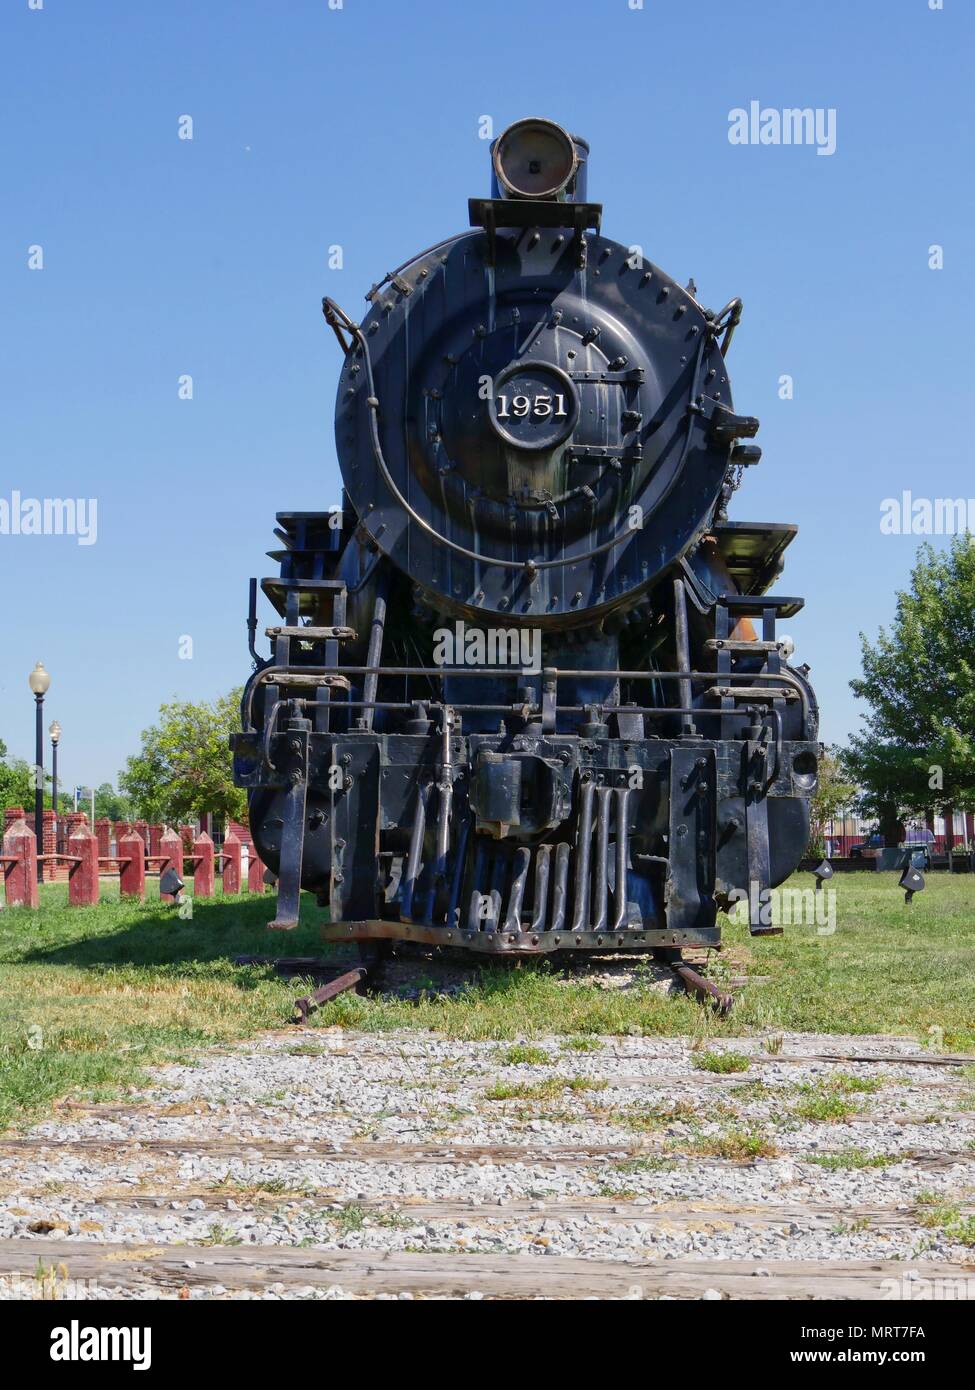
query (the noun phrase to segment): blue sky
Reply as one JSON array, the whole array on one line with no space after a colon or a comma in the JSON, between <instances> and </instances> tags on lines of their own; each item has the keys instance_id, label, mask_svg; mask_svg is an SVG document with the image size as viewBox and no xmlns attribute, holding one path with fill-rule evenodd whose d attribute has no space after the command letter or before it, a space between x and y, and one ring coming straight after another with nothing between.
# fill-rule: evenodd
<instances>
[{"instance_id":1,"label":"blue sky","mask_svg":"<svg viewBox=\"0 0 975 1390\"><path fill-rule=\"evenodd\" d=\"M824 737L840 740L858 721L847 681L859 671L858 629L872 633L892 616L894 591L906 581L919 538L879 533L880 501L906 488L928 496L974 496L967 355L972 295L972 5L956 0L799 0L606 0L496 0L491 4L373 0L164 0L5 0L0 17L3 191L0 219L0 495L97 498L97 544L80 547L71 536L0 536L0 735L15 753L32 757L33 704L25 678L39 657L54 675L46 714L61 721L64 783L112 780L164 698L213 698L249 672L244 623L248 575L268 573L275 510L326 508L340 498L331 421L340 354L319 313L323 292L360 314L369 284L413 252L466 225L466 197L488 192L488 145L478 137L479 117L490 114L496 130L525 114L549 115L591 141L590 198L604 202L604 232L644 253L716 309L740 293L746 311L728 360L737 409L760 416L764 458L735 497L734 518L800 522L779 591L805 594L808 607L789 626L821 696ZM824 158L812 146L730 145L728 112L756 100L764 107L836 108L836 153ZM944 269L928 269L929 245L944 246ZM328 247L344 247L344 269L328 269ZM180 375L193 375L193 400L178 399ZM781 375L794 377L794 400L778 398ZM44 269L28 270L28 247L40 245ZM180 116L193 117L193 140L178 139ZM179 659L180 636L193 636L193 660Z\"/></svg>"}]
</instances>

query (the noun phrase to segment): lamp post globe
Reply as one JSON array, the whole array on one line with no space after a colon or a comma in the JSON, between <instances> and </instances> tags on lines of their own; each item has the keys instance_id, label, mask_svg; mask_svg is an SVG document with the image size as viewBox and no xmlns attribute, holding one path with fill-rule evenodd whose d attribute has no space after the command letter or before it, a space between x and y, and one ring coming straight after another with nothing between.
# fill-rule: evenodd
<instances>
[{"instance_id":1,"label":"lamp post globe","mask_svg":"<svg viewBox=\"0 0 975 1390\"><path fill-rule=\"evenodd\" d=\"M34 824L38 862L38 881L43 882L43 791L44 781L43 758L43 699L51 683L51 678L42 662L38 661L28 677L29 686L35 698L35 764L34 773L35 793Z\"/></svg>"},{"instance_id":2,"label":"lamp post globe","mask_svg":"<svg viewBox=\"0 0 975 1390\"><path fill-rule=\"evenodd\" d=\"M45 668L42 662L38 661L28 677L28 682L31 690L38 699L42 699L50 687L51 679L50 675Z\"/></svg>"},{"instance_id":3,"label":"lamp post globe","mask_svg":"<svg viewBox=\"0 0 975 1390\"><path fill-rule=\"evenodd\" d=\"M53 720L48 729L52 747L52 805L55 815L55 834L57 838L59 824L58 807L58 763L57 759L59 742L62 730L58 720Z\"/></svg>"}]
</instances>

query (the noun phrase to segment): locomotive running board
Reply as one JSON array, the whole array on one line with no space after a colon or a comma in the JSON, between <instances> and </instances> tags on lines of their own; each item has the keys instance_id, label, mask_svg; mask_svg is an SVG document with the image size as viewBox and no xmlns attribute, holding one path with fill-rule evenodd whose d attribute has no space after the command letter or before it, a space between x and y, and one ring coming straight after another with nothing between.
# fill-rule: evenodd
<instances>
[{"instance_id":1,"label":"locomotive running board","mask_svg":"<svg viewBox=\"0 0 975 1390\"><path fill-rule=\"evenodd\" d=\"M679 948L685 946L717 947L721 931L716 927L703 927L674 930L659 928L643 928L601 932L579 931L539 932L469 931L395 921L373 919L325 924L321 929L322 940L330 942L346 941L399 940L436 946L457 947L496 956L536 955L563 950L632 950L645 953L652 948Z\"/></svg>"}]
</instances>

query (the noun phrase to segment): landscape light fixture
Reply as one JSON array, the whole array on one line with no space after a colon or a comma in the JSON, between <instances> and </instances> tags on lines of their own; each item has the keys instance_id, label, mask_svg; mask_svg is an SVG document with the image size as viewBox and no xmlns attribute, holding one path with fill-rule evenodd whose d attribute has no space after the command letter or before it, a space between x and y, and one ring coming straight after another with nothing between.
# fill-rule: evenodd
<instances>
[{"instance_id":1,"label":"landscape light fixture","mask_svg":"<svg viewBox=\"0 0 975 1390\"><path fill-rule=\"evenodd\" d=\"M42 662L38 661L28 677L29 686L35 698L35 769L34 773L35 791L34 824L37 857L38 882L43 882L43 796L44 782L43 759L43 699L51 683L51 678Z\"/></svg>"},{"instance_id":2,"label":"landscape light fixture","mask_svg":"<svg viewBox=\"0 0 975 1390\"><path fill-rule=\"evenodd\" d=\"M824 859L813 869L813 873L816 879L815 892L821 891L824 881L831 879L834 875L834 871L828 859Z\"/></svg>"},{"instance_id":3,"label":"landscape light fixture","mask_svg":"<svg viewBox=\"0 0 975 1390\"><path fill-rule=\"evenodd\" d=\"M160 876L159 885L160 894L172 895L177 901L185 886L183 880L174 868L170 864Z\"/></svg>"},{"instance_id":4,"label":"landscape light fixture","mask_svg":"<svg viewBox=\"0 0 975 1390\"><path fill-rule=\"evenodd\" d=\"M904 868L899 881L899 886L905 890L905 904L910 904L915 893L922 891L925 887L925 881L922 872L910 862Z\"/></svg>"},{"instance_id":5,"label":"landscape light fixture","mask_svg":"<svg viewBox=\"0 0 975 1390\"><path fill-rule=\"evenodd\" d=\"M57 756L59 742L62 730L58 720L53 720L48 729L52 747L52 804L55 814L55 825L57 825L58 803L58 783Z\"/></svg>"}]
</instances>

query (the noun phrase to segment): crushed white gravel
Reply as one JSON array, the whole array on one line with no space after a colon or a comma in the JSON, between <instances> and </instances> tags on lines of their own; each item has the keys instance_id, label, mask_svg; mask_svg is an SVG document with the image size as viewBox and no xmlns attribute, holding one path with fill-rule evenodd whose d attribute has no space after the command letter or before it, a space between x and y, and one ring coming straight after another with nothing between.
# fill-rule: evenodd
<instances>
[{"instance_id":1,"label":"crushed white gravel","mask_svg":"<svg viewBox=\"0 0 975 1390\"><path fill-rule=\"evenodd\" d=\"M290 1247L339 1250L524 1254L618 1261L751 1260L758 1278L778 1260L972 1261L956 1216L975 1201L975 1093L958 1068L895 1062L822 1062L813 1053L916 1057L922 1049L908 1039L790 1035L770 1054L755 1037L721 1042L715 1050L748 1054L748 1071L718 1074L697 1068L688 1041L644 1037L600 1038L598 1051L574 1052L558 1039L531 1040L549 1060L509 1065L507 1043L451 1041L417 1033L360 1035L311 1028L273 1034L202 1056L196 1065L157 1069L151 1090L115 1105L67 1109L0 1146L0 1241L50 1239L139 1247L182 1246L192 1270L193 1246ZM183 1297L337 1298L342 1287L272 1283L258 1290L190 1287ZM811 1120L794 1113L809 1098L838 1096L857 1108L847 1117ZM87 1290L89 1297L159 1297L165 1292L139 1280ZM813 1160L850 1151L885 1165L827 1168ZM0 1275L0 1298L32 1296L23 1279ZM723 1157L741 1139L766 1152ZM469 1153L467 1146L513 1148L513 1154ZM939 1204L957 1209L955 1220L930 1216ZM850 1076L873 1088L851 1088Z\"/></svg>"}]
</instances>

